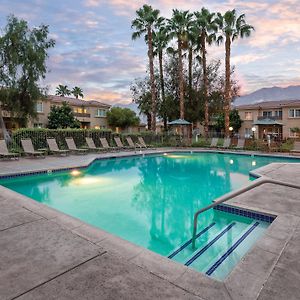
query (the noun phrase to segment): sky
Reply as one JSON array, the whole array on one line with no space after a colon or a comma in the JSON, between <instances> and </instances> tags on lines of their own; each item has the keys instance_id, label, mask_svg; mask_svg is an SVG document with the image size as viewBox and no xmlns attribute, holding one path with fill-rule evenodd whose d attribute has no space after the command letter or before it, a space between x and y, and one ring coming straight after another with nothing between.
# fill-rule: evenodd
<instances>
[{"instance_id":1,"label":"sky","mask_svg":"<svg viewBox=\"0 0 300 300\"><path fill-rule=\"evenodd\" d=\"M240 85L242 94L249 93L263 87L296 85L300 84L300 0L265 1L255 0L230 0L226 1L214 0L207 1L193 0L108 0L0 0L0 28L5 27L7 15L13 14L28 21L31 26L37 26L42 23L49 25L50 35L56 42L56 47L49 52L50 56L47 63L49 71L43 84L49 87L49 93L55 93L55 89L58 84L64 84L70 87L79 86L84 90L85 98L94 99L108 103L131 103L130 84L135 78L144 77L147 65L147 57L146 46L143 40L131 41L131 22L135 15L135 11L146 3L160 10L163 16L170 17L173 8L195 11L204 6L211 10L223 13L227 10L236 8L239 13L245 13L247 22L255 27L255 31L250 38L234 42L232 50L232 62L236 67L236 75ZM208 48L209 59L224 59L224 46Z\"/></svg>"}]
</instances>

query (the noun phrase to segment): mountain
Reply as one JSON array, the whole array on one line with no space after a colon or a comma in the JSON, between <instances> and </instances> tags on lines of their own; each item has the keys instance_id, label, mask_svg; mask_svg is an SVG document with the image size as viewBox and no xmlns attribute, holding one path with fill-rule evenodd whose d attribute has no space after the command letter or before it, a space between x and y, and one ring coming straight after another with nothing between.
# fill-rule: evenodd
<instances>
[{"instance_id":1,"label":"mountain","mask_svg":"<svg viewBox=\"0 0 300 300\"><path fill-rule=\"evenodd\" d=\"M258 90L247 95L243 96L240 97L235 100L234 105L239 105L250 104L268 101L285 100L296 100L300 99L300 85L296 85L298 86L289 86L285 88L278 87L264 88Z\"/></svg>"}]
</instances>

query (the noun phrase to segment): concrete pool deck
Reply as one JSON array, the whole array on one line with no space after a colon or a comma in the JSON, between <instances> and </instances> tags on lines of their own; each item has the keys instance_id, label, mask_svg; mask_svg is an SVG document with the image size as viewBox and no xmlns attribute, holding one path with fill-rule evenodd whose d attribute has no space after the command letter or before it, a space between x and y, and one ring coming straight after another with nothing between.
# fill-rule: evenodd
<instances>
[{"instance_id":1,"label":"concrete pool deck","mask_svg":"<svg viewBox=\"0 0 300 300\"><path fill-rule=\"evenodd\" d=\"M156 299L284 299L300 299L300 190L273 184L265 184L225 202L231 205L278 216L265 234L246 255L223 282L212 279L204 275L145 249L137 246L19 194L0 186L0 299ZM99 157L109 157L111 154L89 154L84 156L50 157L43 159L20 159L20 161L0 161L0 175L5 175L61 168L72 168L87 165ZM275 163L254 171L259 175L300 185L300 164ZM179 149L161 149L157 151L146 150L147 153L157 153ZM112 156L132 155L128 152L112 153Z\"/></svg>"}]
</instances>

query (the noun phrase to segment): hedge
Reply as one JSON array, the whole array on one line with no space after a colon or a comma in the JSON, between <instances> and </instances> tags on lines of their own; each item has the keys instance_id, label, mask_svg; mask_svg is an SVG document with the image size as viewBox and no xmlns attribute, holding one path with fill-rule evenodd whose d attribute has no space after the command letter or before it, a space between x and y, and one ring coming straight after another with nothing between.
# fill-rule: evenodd
<instances>
[{"instance_id":1,"label":"hedge","mask_svg":"<svg viewBox=\"0 0 300 300\"><path fill-rule=\"evenodd\" d=\"M152 132L130 133L122 134L114 133L110 130L88 129L63 129L26 128L22 129L19 129L13 132L12 137L12 143L10 146L11 150L18 152L22 152L21 139L29 138L31 139L35 149L42 149L47 148L46 138L55 138L57 142L60 149L67 149L67 146L65 140L66 137L73 137L76 144L79 148L86 146L86 137L92 137L95 143L96 147L101 147L100 142L100 137L105 137L110 145L114 145L114 136L118 136L122 139L126 146L126 143L125 139L127 135L131 136L135 142L137 142L138 136L142 136L147 144L150 144L158 146L171 146L176 144L172 141L176 139L173 135L159 134L153 134Z\"/></svg>"}]
</instances>

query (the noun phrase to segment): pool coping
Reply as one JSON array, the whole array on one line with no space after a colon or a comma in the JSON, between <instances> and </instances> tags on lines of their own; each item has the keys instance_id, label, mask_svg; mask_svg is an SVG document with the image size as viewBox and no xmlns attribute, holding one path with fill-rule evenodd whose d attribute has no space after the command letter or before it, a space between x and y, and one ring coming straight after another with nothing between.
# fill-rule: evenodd
<instances>
[{"instance_id":1,"label":"pool coping","mask_svg":"<svg viewBox=\"0 0 300 300\"><path fill-rule=\"evenodd\" d=\"M197 272L185 266L153 252L149 250L136 245L77 219L4 187L0 185L0 193L7 196L7 198L19 205L58 224L66 230L87 240L92 243L109 251L168 281L175 285L206 299L210 299L221 294L223 299L235 299L237 294L242 300L244 293L243 287L233 283L237 283L243 278L247 278L249 284L252 284L251 296L254 300L258 295L271 273L282 252L295 229L297 220L291 221L291 215L278 213L273 211L259 208L254 206L231 203L230 206L269 215L276 217L263 236L236 266L224 281L219 281L207 276L203 273ZM285 224L285 236L280 241L280 245L273 245L269 243L270 239L274 238L274 233L282 229L282 224ZM192 152L212 152L234 154L250 155L254 152L238 152L201 149L193 149ZM146 155L159 154L166 152L187 152L187 149L165 149L160 151L148 151ZM140 155L140 153L127 152L116 155L116 153L104 159L127 157ZM266 167L270 167L273 163L251 172L255 176L259 177L264 176L263 172ZM272 255L272 260L268 268L259 263L258 257L269 261ZM247 267L251 263L255 268L255 274L248 271ZM95 161L94 159L86 165L82 164L76 168L87 167ZM265 249L266 242L269 247ZM275 157L287 157L277 155ZM275 156L273 155L263 155L264 156ZM33 173L26 173L30 175Z\"/></svg>"}]
</instances>

